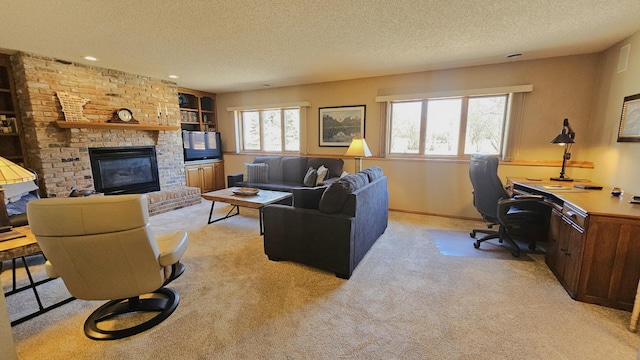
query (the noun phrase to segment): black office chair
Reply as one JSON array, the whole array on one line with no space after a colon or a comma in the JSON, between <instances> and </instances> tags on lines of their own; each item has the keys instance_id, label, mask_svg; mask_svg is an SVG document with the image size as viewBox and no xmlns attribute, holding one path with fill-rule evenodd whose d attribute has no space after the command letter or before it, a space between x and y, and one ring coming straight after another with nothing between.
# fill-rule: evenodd
<instances>
[{"instance_id":1,"label":"black office chair","mask_svg":"<svg viewBox=\"0 0 640 360\"><path fill-rule=\"evenodd\" d=\"M520 249L512 237L512 231L517 228L526 231L530 230L532 226L543 227L547 225L550 209L541 196L532 195L511 197L505 189L497 173L499 159L497 155L474 154L471 158L469 172L470 178L473 188L473 203L487 225L488 229L473 229L470 234L471 238L476 238L476 233L483 233L487 235L475 241L474 246L478 250L482 242L492 239L498 239L500 243L507 242L512 248L512 255L517 258L520 254ZM535 239L531 239L528 248L533 251L536 247ZM498 230L489 230L498 225Z\"/></svg>"}]
</instances>

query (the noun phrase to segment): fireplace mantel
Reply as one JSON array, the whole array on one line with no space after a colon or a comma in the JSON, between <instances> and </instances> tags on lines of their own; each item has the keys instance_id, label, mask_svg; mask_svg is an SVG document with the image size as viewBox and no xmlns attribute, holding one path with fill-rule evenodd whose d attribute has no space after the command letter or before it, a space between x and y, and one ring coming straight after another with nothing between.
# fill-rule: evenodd
<instances>
[{"instance_id":1,"label":"fireplace mantel","mask_svg":"<svg viewBox=\"0 0 640 360\"><path fill-rule=\"evenodd\" d=\"M96 122L77 122L59 121L55 121L55 124L60 128L66 129L73 128L107 129L118 129L141 130L159 131L170 130L179 130L180 126L165 125L143 124L132 124L118 123Z\"/></svg>"}]
</instances>

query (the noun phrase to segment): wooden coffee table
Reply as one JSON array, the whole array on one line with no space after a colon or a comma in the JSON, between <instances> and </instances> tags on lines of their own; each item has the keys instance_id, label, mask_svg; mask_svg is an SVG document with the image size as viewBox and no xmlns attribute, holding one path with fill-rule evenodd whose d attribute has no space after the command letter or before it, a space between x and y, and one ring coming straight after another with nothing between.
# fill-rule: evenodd
<instances>
[{"instance_id":1,"label":"wooden coffee table","mask_svg":"<svg viewBox=\"0 0 640 360\"><path fill-rule=\"evenodd\" d=\"M239 188L232 187L205 193L200 196L206 200L212 201L211 209L209 215L208 224L223 220L239 214L239 207L245 207L259 210L260 230L260 234L264 235L263 222L263 211L264 206L278 202L291 197L293 193L267 190L260 190L256 195L236 195L233 191ZM233 206L226 215L212 220L213 209L216 201L227 203Z\"/></svg>"}]
</instances>

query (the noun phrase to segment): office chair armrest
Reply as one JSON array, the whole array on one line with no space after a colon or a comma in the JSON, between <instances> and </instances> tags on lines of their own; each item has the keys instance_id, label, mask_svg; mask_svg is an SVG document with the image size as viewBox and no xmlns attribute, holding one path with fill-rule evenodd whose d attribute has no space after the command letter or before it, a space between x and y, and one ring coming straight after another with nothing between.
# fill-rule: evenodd
<instances>
[{"instance_id":1,"label":"office chair armrest","mask_svg":"<svg viewBox=\"0 0 640 360\"><path fill-rule=\"evenodd\" d=\"M514 197L507 199L503 199L498 202L499 209L505 207L507 208L511 206L523 205L537 203L547 203L544 201L544 197L535 195L531 196Z\"/></svg>"},{"instance_id":2,"label":"office chair armrest","mask_svg":"<svg viewBox=\"0 0 640 360\"><path fill-rule=\"evenodd\" d=\"M540 211L540 206L536 207L536 205L551 206L548 202L544 201L544 198L540 196L525 196L521 198L515 198L503 199L498 202L497 216L500 222L504 224L508 223L507 215L511 210L512 212L510 215L514 215L513 214L513 208L517 208L516 212L523 213L535 213Z\"/></svg>"},{"instance_id":3,"label":"office chair armrest","mask_svg":"<svg viewBox=\"0 0 640 360\"><path fill-rule=\"evenodd\" d=\"M532 195L517 195L513 196L513 199L533 199L544 200L544 197L541 195L536 195L530 194Z\"/></svg>"}]
</instances>

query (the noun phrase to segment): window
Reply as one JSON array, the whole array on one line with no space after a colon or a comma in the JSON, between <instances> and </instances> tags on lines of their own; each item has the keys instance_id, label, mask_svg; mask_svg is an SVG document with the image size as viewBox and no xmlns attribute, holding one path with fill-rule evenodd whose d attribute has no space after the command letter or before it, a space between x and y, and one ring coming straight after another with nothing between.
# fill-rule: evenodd
<instances>
[{"instance_id":1,"label":"window","mask_svg":"<svg viewBox=\"0 0 640 360\"><path fill-rule=\"evenodd\" d=\"M249 110L238 111L242 149L244 151L285 152L299 152L300 148L300 108L279 108L275 109Z\"/></svg>"},{"instance_id":2,"label":"window","mask_svg":"<svg viewBox=\"0 0 640 360\"><path fill-rule=\"evenodd\" d=\"M508 98L508 94L485 96L466 96L442 98L432 98L421 100L390 101L389 154L412 154L430 156L463 156L478 152L494 154L502 154L503 149Z\"/></svg>"}]
</instances>

